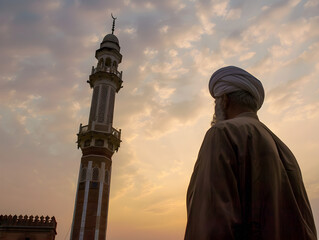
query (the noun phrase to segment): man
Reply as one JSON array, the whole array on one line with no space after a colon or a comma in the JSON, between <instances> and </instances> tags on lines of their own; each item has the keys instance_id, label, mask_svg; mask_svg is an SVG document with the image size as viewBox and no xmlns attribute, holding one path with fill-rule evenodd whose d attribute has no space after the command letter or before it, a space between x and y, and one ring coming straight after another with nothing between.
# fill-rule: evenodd
<instances>
[{"instance_id":1,"label":"man","mask_svg":"<svg viewBox=\"0 0 319 240\"><path fill-rule=\"evenodd\" d=\"M187 193L187 210L188 218L185 236L185 240L231 240L235 239L252 240L317 240L316 230L311 209L297 161L286 145L258 120L256 113L263 104L264 92L261 82L246 71L237 67L229 66L218 70L212 76L209 83L210 94L215 98L215 115L211 127L207 132L203 142L196 162Z\"/></svg>"}]
</instances>

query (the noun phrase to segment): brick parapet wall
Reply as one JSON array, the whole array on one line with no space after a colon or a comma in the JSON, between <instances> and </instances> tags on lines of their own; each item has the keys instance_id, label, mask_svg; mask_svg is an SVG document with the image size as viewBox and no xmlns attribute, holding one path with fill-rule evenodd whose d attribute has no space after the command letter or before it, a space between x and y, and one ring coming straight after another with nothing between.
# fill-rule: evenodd
<instances>
[{"instance_id":1,"label":"brick parapet wall","mask_svg":"<svg viewBox=\"0 0 319 240\"><path fill-rule=\"evenodd\" d=\"M33 227L44 227L53 229L55 233L57 224L56 220L54 216L50 218L51 217L45 216L47 217L41 216L42 217L37 216L33 217L32 215L30 216L24 215L26 216L18 215L20 216L14 215L15 216L9 215L0 215L0 228L5 227L11 227L9 226L16 227L20 227L18 226L24 227L28 226Z\"/></svg>"}]
</instances>

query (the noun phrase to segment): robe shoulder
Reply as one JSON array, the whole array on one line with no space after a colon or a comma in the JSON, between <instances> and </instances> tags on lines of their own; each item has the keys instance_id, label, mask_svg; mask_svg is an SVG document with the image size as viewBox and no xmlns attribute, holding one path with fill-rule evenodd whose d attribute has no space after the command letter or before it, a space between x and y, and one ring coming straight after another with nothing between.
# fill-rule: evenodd
<instances>
[{"instance_id":1,"label":"robe shoulder","mask_svg":"<svg viewBox=\"0 0 319 240\"><path fill-rule=\"evenodd\" d=\"M304 185L298 163L289 148L256 117L246 116L242 116L217 123L207 131L203 141L189 186L187 196L188 220L185 239L235 239L239 236L249 239L271 239L275 240L286 239L296 240L301 239L316 239L316 230L310 205Z\"/></svg>"}]
</instances>

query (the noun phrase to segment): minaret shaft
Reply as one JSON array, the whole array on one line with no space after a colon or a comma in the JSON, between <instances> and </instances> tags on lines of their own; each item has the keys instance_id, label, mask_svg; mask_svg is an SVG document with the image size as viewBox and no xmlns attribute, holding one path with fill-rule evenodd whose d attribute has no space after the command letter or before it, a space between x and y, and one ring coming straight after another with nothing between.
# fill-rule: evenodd
<instances>
[{"instance_id":1,"label":"minaret shaft","mask_svg":"<svg viewBox=\"0 0 319 240\"><path fill-rule=\"evenodd\" d=\"M115 95L115 91L114 87L104 83L102 83L95 86L94 87L91 105L89 121L89 126L92 127L92 124L104 125L108 126L112 126L113 118L114 107Z\"/></svg>"},{"instance_id":2,"label":"minaret shaft","mask_svg":"<svg viewBox=\"0 0 319 240\"><path fill-rule=\"evenodd\" d=\"M82 155L79 174L72 227L71 232L71 240L105 240L106 236L108 209L109 202L112 159L113 153L118 150L121 140L121 132L113 128L113 119L115 96L122 86L122 72L118 72L117 68L122 58L119 45L118 40L113 34L108 34L103 40L100 47L96 52L96 57L98 61L97 66L93 67L88 82L93 90L88 125L80 125L78 136L78 146L82 151Z\"/></svg>"},{"instance_id":3,"label":"minaret shaft","mask_svg":"<svg viewBox=\"0 0 319 240\"><path fill-rule=\"evenodd\" d=\"M101 175L98 181L92 181L88 175L85 180L82 172L79 178L83 177L79 182L77 196L78 201L76 202L73 229L72 239L78 239L82 240L89 239L105 239L107 223L108 205L110 186L111 160L104 157L91 154L83 156L81 160L81 169L86 169L87 173L91 172L94 175L94 169L101 169ZM101 164L96 164L98 160ZM95 177L96 175L90 177Z\"/></svg>"}]
</instances>

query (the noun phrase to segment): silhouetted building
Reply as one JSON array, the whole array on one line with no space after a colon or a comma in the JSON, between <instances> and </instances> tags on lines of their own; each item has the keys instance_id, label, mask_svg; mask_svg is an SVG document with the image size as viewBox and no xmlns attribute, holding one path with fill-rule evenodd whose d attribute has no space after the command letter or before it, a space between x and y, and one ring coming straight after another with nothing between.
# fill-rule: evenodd
<instances>
[{"instance_id":1,"label":"silhouetted building","mask_svg":"<svg viewBox=\"0 0 319 240\"><path fill-rule=\"evenodd\" d=\"M71 231L71 240L102 240L106 239L107 220L109 200L112 159L113 153L118 150L120 143L121 132L112 127L115 97L115 94L122 88L122 72L118 72L118 65L122 59L120 52L119 40L113 35L114 27L114 21L112 33L105 36L99 48L96 52L95 56L98 61L96 67L92 67L92 71L90 76L88 82L93 91L91 106L89 117L88 125L80 125L78 136L78 146L82 151L82 155L78 181L73 220Z\"/></svg>"},{"instance_id":2,"label":"silhouetted building","mask_svg":"<svg viewBox=\"0 0 319 240\"><path fill-rule=\"evenodd\" d=\"M9 215L10 216L4 215L0 215L0 240L54 240L57 233L56 231L57 223L54 217L51 218L47 216L48 217L29 216L25 215L24 218L21 214L20 216L14 215L15 216Z\"/></svg>"}]
</instances>

